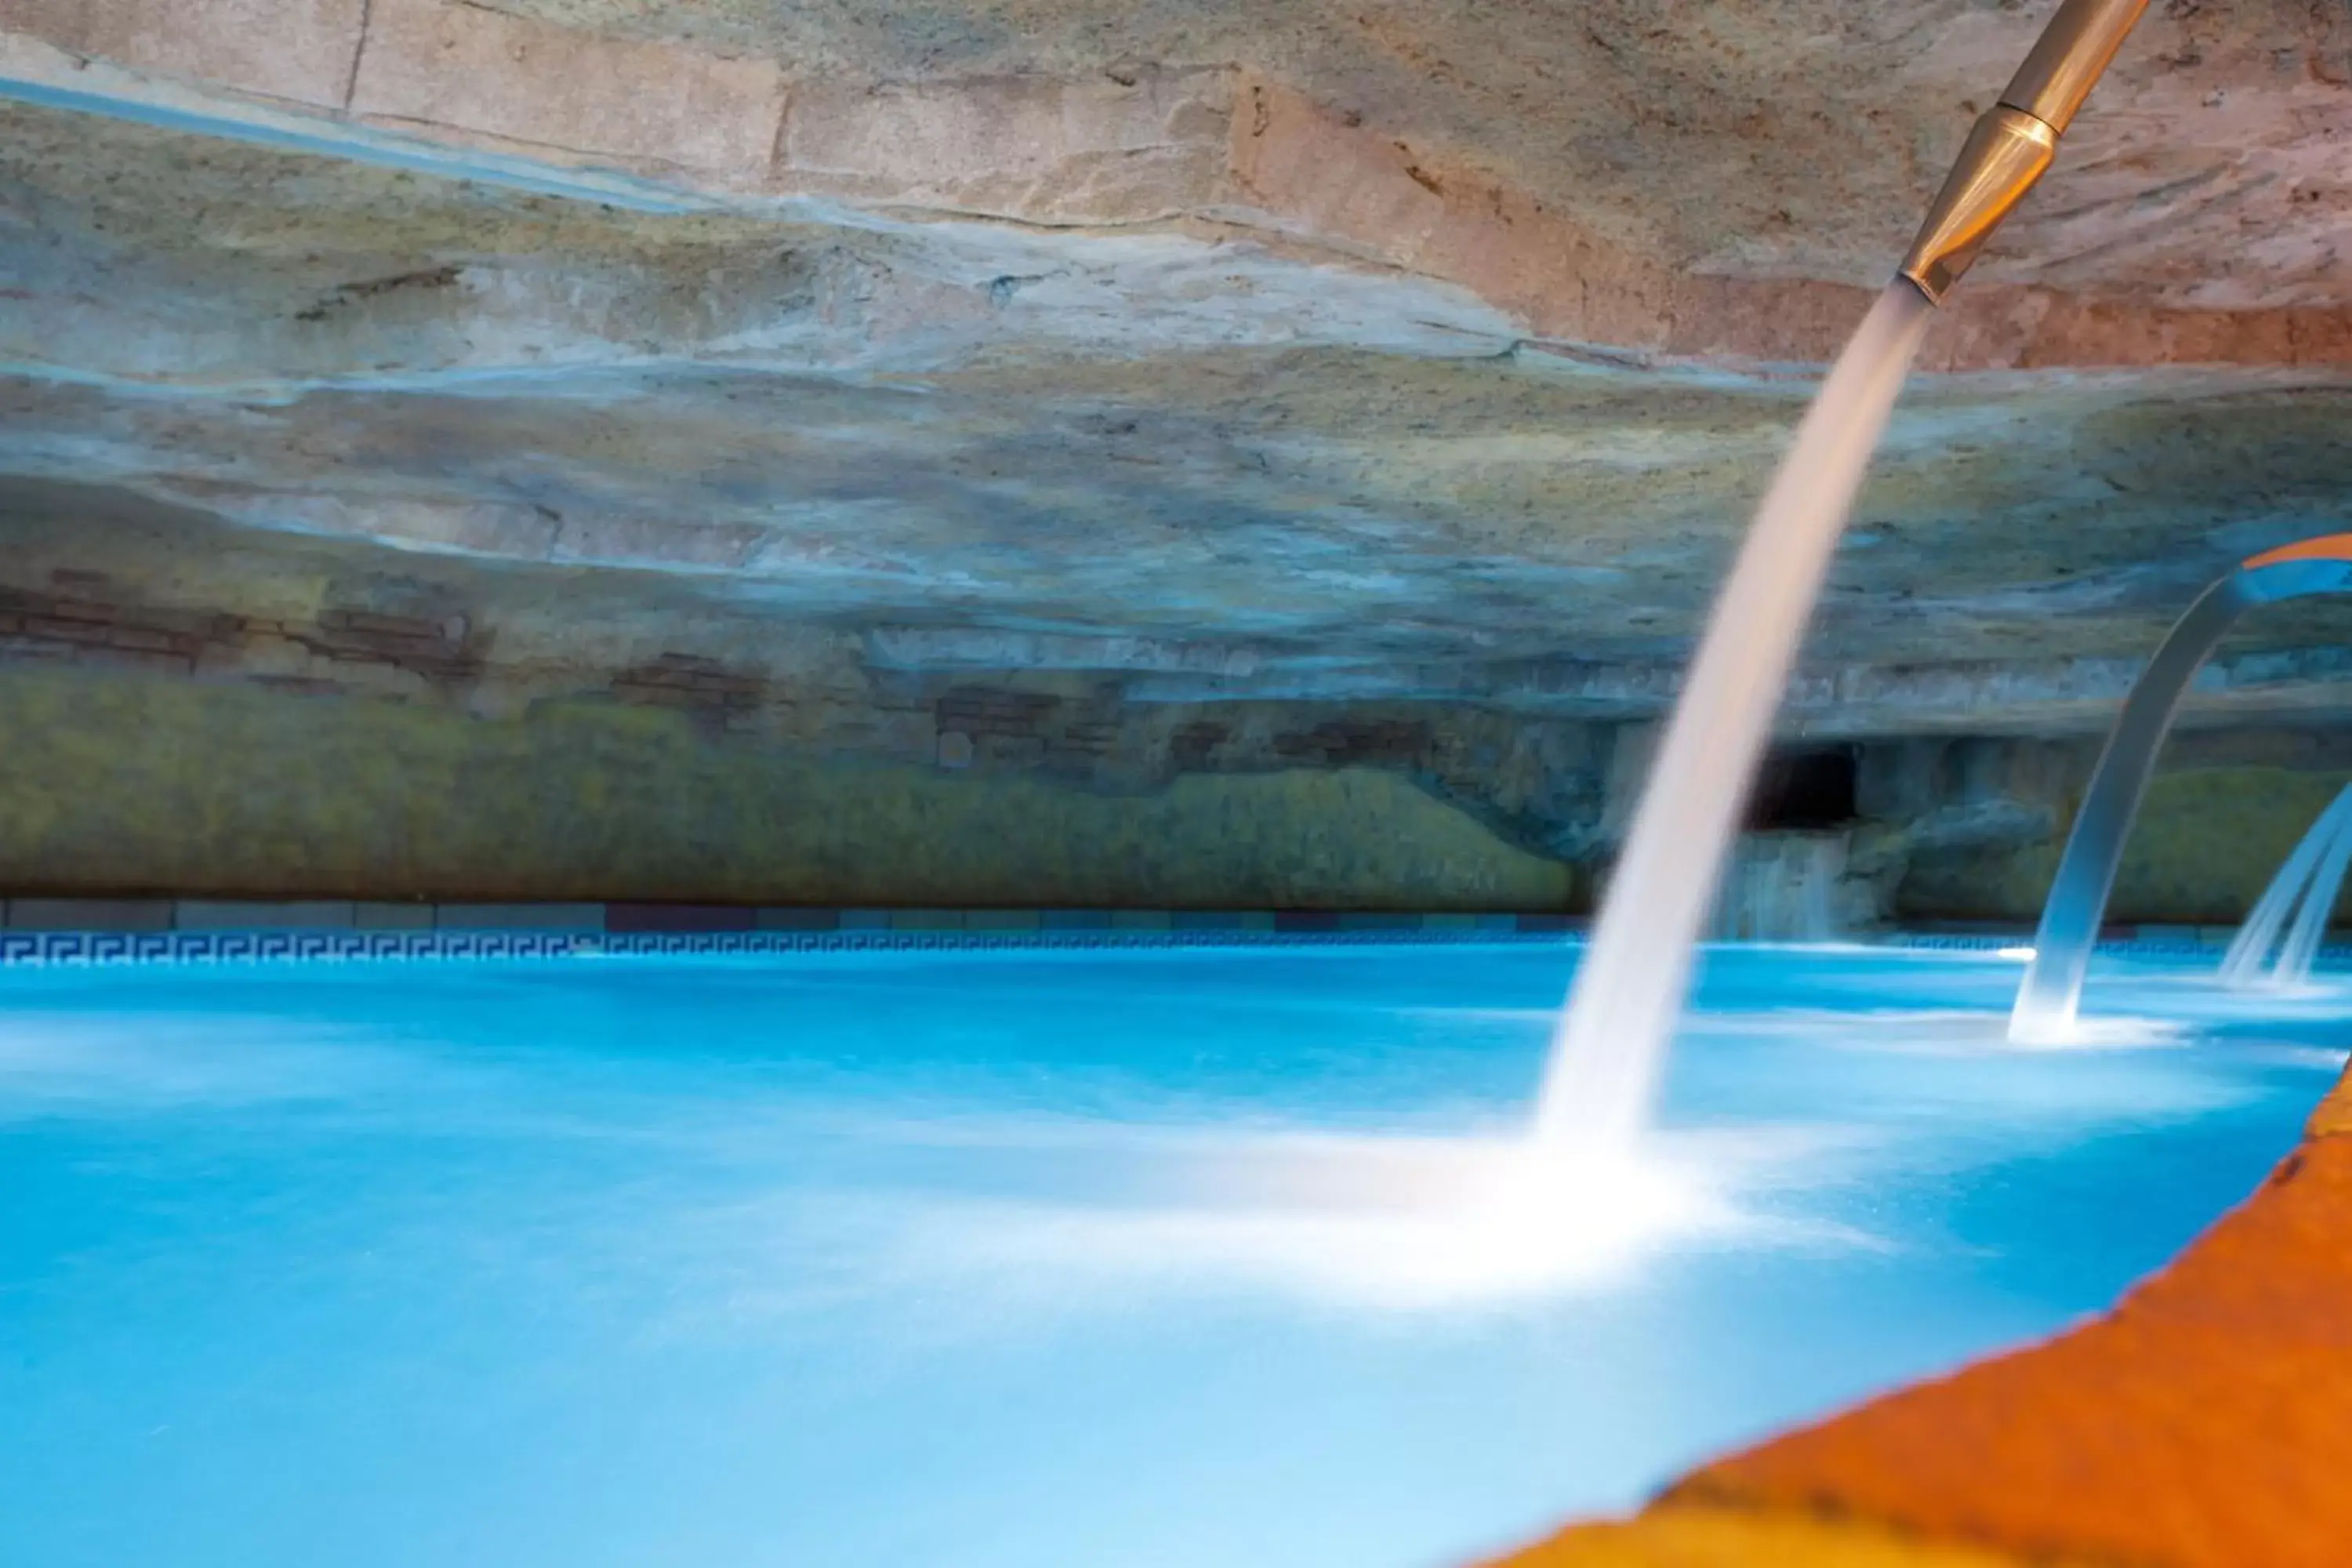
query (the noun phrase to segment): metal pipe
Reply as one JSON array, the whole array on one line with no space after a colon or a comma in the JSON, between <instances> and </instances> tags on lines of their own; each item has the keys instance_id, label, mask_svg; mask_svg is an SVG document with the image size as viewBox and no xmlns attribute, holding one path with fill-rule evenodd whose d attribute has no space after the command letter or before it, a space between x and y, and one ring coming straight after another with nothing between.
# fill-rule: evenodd
<instances>
[{"instance_id":1,"label":"metal pipe","mask_svg":"<svg viewBox=\"0 0 2352 1568\"><path fill-rule=\"evenodd\" d=\"M2000 103L2034 116L2062 135L2144 12L2148 0L2064 0L2002 95Z\"/></svg>"},{"instance_id":2,"label":"metal pipe","mask_svg":"<svg viewBox=\"0 0 2352 1568\"><path fill-rule=\"evenodd\" d=\"M2240 616L2253 606L2296 598L2352 591L2352 533L2315 537L2248 558L2206 590L2176 624L2128 694L2095 771L2063 854L2035 939L2033 954L2014 1004L2009 1037L2022 1044L2063 1038L2071 1031L2087 969L2124 848L2165 739L2197 672Z\"/></svg>"},{"instance_id":3,"label":"metal pipe","mask_svg":"<svg viewBox=\"0 0 2352 1568\"><path fill-rule=\"evenodd\" d=\"M1938 306L1975 259L1987 239L2051 166L2059 139L2145 10L2148 0L2064 0L1994 108L1979 118L1897 271Z\"/></svg>"},{"instance_id":4,"label":"metal pipe","mask_svg":"<svg viewBox=\"0 0 2352 1568\"><path fill-rule=\"evenodd\" d=\"M2022 1044L2063 1038L2074 1026L2079 996L2128 835L2153 773L2156 759L2196 673L2234 623L2254 603L2235 571L2208 589L2178 622L2128 695L2082 802L2042 912L2030 963L2013 1005L2009 1038Z\"/></svg>"}]
</instances>

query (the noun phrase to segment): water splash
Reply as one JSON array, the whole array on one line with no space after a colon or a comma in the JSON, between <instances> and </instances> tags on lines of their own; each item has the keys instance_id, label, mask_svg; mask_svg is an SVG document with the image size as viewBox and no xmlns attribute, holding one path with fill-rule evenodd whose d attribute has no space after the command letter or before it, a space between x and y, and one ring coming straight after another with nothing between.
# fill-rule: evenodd
<instances>
[{"instance_id":1,"label":"water splash","mask_svg":"<svg viewBox=\"0 0 2352 1568\"><path fill-rule=\"evenodd\" d=\"M1847 844L1843 837L1816 834L1753 835L1737 844L1711 929L1715 940L1827 943L1843 934L1838 905L1839 886L1847 870Z\"/></svg>"},{"instance_id":2,"label":"water splash","mask_svg":"<svg viewBox=\"0 0 2352 1568\"><path fill-rule=\"evenodd\" d=\"M898 1289L949 1281L959 1300L996 1300L1020 1318L1171 1295L1285 1298L1379 1313L1475 1310L1623 1289L1658 1254L1694 1245L1857 1245L1854 1232L1751 1214L1732 1200L1735 1184L1782 1182L1813 1152L1800 1137L1685 1135L1640 1152L1591 1159L1516 1136L1359 1134L1225 1129L1154 1139L1123 1127L1096 1154L1113 1194L1034 1191L1011 1195L898 1192L860 1211L868 1264Z\"/></svg>"},{"instance_id":3,"label":"water splash","mask_svg":"<svg viewBox=\"0 0 2352 1568\"><path fill-rule=\"evenodd\" d=\"M2346 786L2297 844L2234 938L2220 968L2222 982L2235 989L2291 988L2307 984L2315 955L2348 868L2352 868L2352 785ZM2263 967L2275 942L2279 948L2275 963L2265 974ZM2291 914L2294 919L2282 943L2278 933Z\"/></svg>"},{"instance_id":4,"label":"water splash","mask_svg":"<svg viewBox=\"0 0 2352 1568\"><path fill-rule=\"evenodd\" d=\"M1933 313L1915 287L1899 279L1881 296L1831 372L1766 495L1711 621L1651 773L1594 935L1560 1020L1538 1111L1539 1137L1611 1148L1631 1142L1644 1124L1699 936L1800 639L1865 471Z\"/></svg>"}]
</instances>

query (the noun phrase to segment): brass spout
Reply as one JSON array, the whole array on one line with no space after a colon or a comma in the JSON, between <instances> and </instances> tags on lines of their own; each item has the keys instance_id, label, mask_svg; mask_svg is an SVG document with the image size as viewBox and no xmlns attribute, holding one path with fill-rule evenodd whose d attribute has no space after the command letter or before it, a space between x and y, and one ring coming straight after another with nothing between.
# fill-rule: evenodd
<instances>
[{"instance_id":1,"label":"brass spout","mask_svg":"<svg viewBox=\"0 0 2352 1568\"><path fill-rule=\"evenodd\" d=\"M2056 129L2035 115L2003 104L1985 113L1974 125L1961 153L1899 270L1938 306L1976 258L1983 244L2053 162L2058 138Z\"/></svg>"},{"instance_id":2,"label":"brass spout","mask_svg":"<svg viewBox=\"0 0 2352 1568\"><path fill-rule=\"evenodd\" d=\"M1973 262L1984 243L2051 165L2059 139L2147 6L2147 0L2064 0L1997 104L1979 120L1898 271L1937 305Z\"/></svg>"}]
</instances>

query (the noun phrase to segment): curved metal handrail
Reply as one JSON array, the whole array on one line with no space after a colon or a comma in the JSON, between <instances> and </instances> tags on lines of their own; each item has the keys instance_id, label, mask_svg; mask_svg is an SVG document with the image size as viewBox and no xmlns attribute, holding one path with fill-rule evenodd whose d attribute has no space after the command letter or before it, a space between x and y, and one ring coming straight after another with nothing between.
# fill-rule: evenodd
<instances>
[{"instance_id":1,"label":"curved metal handrail","mask_svg":"<svg viewBox=\"0 0 2352 1568\"><path fill-rule=\"evenodd\" d=\"M2317 537L2249 557L2205 591L2175 625L2126 699L2079 810L2042 913L2031 962L2012 1010L2009 1038L2021 1043L2063 1036L2073 1026L2087 966L2127 838L2161 748L2193 678L2239 616L2258 605L2352 589L2352 532Z\"/></svg>"}]
</instances>

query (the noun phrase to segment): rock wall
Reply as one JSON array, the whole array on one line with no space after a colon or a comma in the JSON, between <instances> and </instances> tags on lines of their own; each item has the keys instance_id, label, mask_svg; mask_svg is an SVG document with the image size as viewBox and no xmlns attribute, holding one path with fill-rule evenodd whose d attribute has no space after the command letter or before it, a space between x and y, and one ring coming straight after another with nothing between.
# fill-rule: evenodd
<instances>
[{"instance_id":1,"label":"rock wall","mask_svg":"<svg viewBox=\"0 0 2352 1568\"><path fill-rule=\"evenodd\" d=\"M906 668L901 640L770 612L673 574L520 565L448 554L410 554L346 539L260 534L106 491L15 491L0 573L0 886L14 892L928 905L1555 910L1580 904L1580 871L1559 855L1599 819L1606 731L1434 704L1138 703L1101 672Z\"/></svg>"},{"instance_id":2,"label":"rock wall","mask_svg":"<svg viewBox=\"0 0 2352 1568\"><path fill-rule=\"evenodd\" d=\"M2242 919L2301 836L2352 777L2352 738L2330 728L2246 728L2178 733L2168 747L2127 844L2109 907L2110 917L2121 922L2222 923ZM1894 905L1898 917L2036 920L2097 752L2095 738L2049 742L2011 740L1909 743L1864 753L1876 764L1868 806L1908 822L1908 864ZM1934 793L1906 795L1889 775L1901 773L1909 789ZM2352 899L2338 907L2352 916Z\"/></svg>"},{"instance_id":3,"label":"rock wall","mask_svg":"<svg viewBox=\"0 0 2352 1568\"><path fill-rule=\"evenodd\" d=\"M0 768L0 880L15 891L565 900L588 899L845 905L1551 910L1572 901L1571 868L1517 849L1391 773L1349 767L1180 779L1122 795L1024 774L972 775L716 736L669 708L551 701L515 718L482 719L440 707L242 688L146 675L15 670L0 680L0 722L12 739Z\"/></svg>"},{"instance_id":4,"label":"rock wall","mask_svg":"<svg viewBox=\"0 0 2352 1568\"><path fill-rule=\"evenodd\" d=\"M1297 0L792 8L706 0L0 0L0 891L1563 910L1590 907L1746 513L1827 356L1864 306L1972 114L2031 36L2031 10L1912 0L1828 18L1772 0L1689 29L1614 0L1552 29L1454 1L1343 24ZM2340 24L2282 1L2149 17L2053 176L1938 324L1839 555L1784 710L1790 746L1843 747L1849 804L1748 847L1732 922L2032 918L2105 721L2159 631L2200 586L2243 555L2352 523L2340 439L2352 389L2334 124L2351 82ZM2214 664L2179 748L2124 872L2117 918L2204 922L2241 909L2352 758L2318 726L2352 724L2340 604L2265 610Z\"/></svg>"},{"instance_id":5,"label":"rock wall","mask_svg":"<svg viewBox=\"0 0 2352 1568\"><path fill-rule=\"evenodd\" d=\"M1462 701L1159 698L1167 649L1097 649L1096 668L1059 668L1009 633L997 668L974 664L968 634L941 667L920 627L874 628L775 610L721 577L398 551L367 540L257 531L110 490L17 485L0 518L0 889L16 893L947 905L1567 910L1588 910L1647 771L1655 726ZM1891 920L2032 920L2097 749L2095 733L2047 738L1958 735L1836 742L1853 773L1840 819L1776 824L1744 862L1747 883L1783 859L1769 846L1828 833L1841 870L1827 896L1844 929ZM2178 737L2135 837L2114 907L2119 921L2201 922L2235 920L2352 768L2352 738L2338 730L2240 723Z\"/></svg>"}]
</instances>

